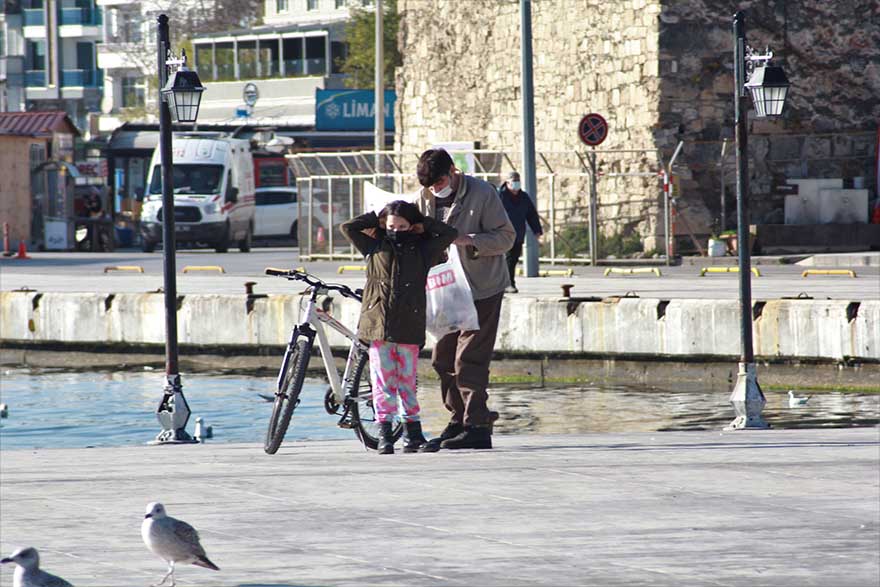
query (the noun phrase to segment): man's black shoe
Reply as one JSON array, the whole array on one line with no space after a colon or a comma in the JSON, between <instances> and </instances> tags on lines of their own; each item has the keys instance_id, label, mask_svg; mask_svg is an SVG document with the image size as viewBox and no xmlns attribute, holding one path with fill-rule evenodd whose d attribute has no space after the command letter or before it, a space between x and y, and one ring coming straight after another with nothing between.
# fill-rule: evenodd
<instances>
[{"instance_id":1,"label":"man's black shoe","mask_svg":"<svg viewBox=\"0 0 880 587\"><path fill-rule=\"evenodd\" d=\"M418 452L436 452L440 450L443 441L456 437L464 431L464 427L461 423L450 421L438 437L433 438L420 448Z\"/></svg>"},{"instance_id":2,"label":"man's black shoe","mask_svg":"<svg viewBox=\"0 0 880 587\"><path fill-rule=\"evenodd\" d=\"M444 440L440 443L440 447L444 449L492 449L491 435L491 431L489 427L469 427L465 428L463 432L453 438Z\"/></svg>"}]
</instances>

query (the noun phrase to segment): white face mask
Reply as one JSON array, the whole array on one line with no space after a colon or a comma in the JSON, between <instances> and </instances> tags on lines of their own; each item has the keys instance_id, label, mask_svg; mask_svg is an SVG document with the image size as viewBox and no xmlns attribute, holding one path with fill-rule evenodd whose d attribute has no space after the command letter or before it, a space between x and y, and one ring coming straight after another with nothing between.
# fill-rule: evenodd
<instances>
[{"instance_id":1,"label":"white face mask","mask_svg":"<svg viewBox=\"0 0 880 587\"><path fill-rule=\"evenodd\" d=\"M447 186L438 191L434 191L433 187L430 188L433 195L437 198L445 198L451 195L453 192L451 185L452 181L451 175L449 182Z\"/></svg>"},{"instance_id":2,"label":"white face mask","mask_svg":"<svg viewBox=\"0 0 880 587\"><path fill-rule=\"evenodd\" d=\"M510 188L514 190L520 190L521 188L521 182L517 181L514 181L510 182Z\"/></svg>"}]
</instances>

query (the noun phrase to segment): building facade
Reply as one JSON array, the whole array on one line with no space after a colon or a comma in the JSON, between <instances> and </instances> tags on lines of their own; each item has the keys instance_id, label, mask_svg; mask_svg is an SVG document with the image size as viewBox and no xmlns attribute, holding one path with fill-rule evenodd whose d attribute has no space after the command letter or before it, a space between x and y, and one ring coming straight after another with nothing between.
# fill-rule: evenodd
<instances>
[{"instance_id":1,"label":"building facade","mask_svg":"<svg viewBox=\"0 0 880 587\"><path fill-rule=\"evenodd\" d=\"M101 40L101 14L93 0L23 0L14 2L6 2L2 23L4 54L5 84L0 74L0 85L5 85L0 103L6 111L43 110L64 110L79 128L87 129L89 114L99 110L103 74L97 68L96 43Z\"/></svg>"},{"instance_id":2,"label":"building facade","mask_svg":"<svg viewBox=\"0 0 880 587\"><path fill-rule=\"evenodd\" d=\"M780 222L783 195L775 190L788 179L810 177L865 178L873 190L876 130L880 114L880 5L870 0L735 2L724 0L532 0L536 149L547 157L539 162L539 208L550 217L550 189L554 189L555 216L583 222L588 212L589 176L584 162L592 151L578 137L578 122L586 113L600 113L608 122L608 137L597 149L600 229L607 235L636 235L647 249L663 250L664 197L658 173L666 166L680 141L684 143L673 170L673 193L677 203L678 234L706 235L716 230L724 201L729 229L735 216L734 192L732 15L737 8L748 11L747 43L761 51L769 45L791 81L786 117L777 121L755 119L749 103L753 223ZM449 18L461 5L453 0L399 0L401 66L397 75L396 147L414 153L440 142L469 141L518 156L522 147L519 3L497 0L468 3L468 18Z\"/></svg>"}]
</instances>

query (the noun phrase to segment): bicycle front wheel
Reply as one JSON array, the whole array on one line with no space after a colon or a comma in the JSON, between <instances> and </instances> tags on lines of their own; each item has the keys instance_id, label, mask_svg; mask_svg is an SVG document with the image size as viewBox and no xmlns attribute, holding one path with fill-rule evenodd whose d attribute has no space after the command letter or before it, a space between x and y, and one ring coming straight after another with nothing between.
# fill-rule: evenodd
<instances>
[{"instance_id":1,"label":"bicycle front wheel","mask_svg":"<svg viewBox=\"0 0 880 587\"><path fill-rule=\"evenodd\" d=\"M309 360L311 341L302 339L296 342L279 376L281 383L276 393L272 411L265 440L264 449L267 454L275 454L279 448L287 431L293 412L299 401L299 397L304 381Z\"/></svg>"},{"instance_id":2,"label":"bicycle front wheel","mask_svg":"<svg viewBox=\"0 0 880 587\"><path fill-rule=\"evenodd\" d=\"M347 400L350 404L350 413L355 433L364 446L373 450L377 449L379 437L379 427L375 416L370 379L368 353L363 352L358 355L352 376L345 391ZM396 442L403 433L403 425L398 421L395 425L393 431L393 437Z\"/></svg>"}]
</instances>

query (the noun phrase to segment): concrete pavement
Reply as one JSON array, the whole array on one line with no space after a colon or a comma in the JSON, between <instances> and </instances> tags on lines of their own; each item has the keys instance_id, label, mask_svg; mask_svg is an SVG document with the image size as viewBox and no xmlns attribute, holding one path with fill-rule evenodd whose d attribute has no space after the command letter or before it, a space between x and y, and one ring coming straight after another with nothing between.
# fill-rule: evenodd
<instances>
[{"instance_id":1,"label":"concrete pavement","mask_svg":"<svg viewBox=\"0 0 880 587\"><path fill-rule=\"evenodd\" d=\"M354 441L292 443L270 458L256 444L3 451L0 466L3 497L0 548L7 555L17 544L38 546L45 568L80 586L140 587L159 580L166 566L142 545L139 529L146 502L162 500L171 514L194 524L219 572L179 565L178 584L246 587L438 585L521 586L543 585L794 586L876 587L880 579L880 430L860 429L521 436L495 436L496 450L383 456L367 453ZM2 565L0 585L11 585L11 568Z\"/></svg>"},{"instance_id":2,"label":"concrete pavement","mask_svg":"<svg viewBox=\"0 0 880 587\"><path fill-rule=\"evenodd\" d=\"M118 251L113 253L30 253L32 260L25 261L0 257L0 289L7 291L25 287L44 292L136 293L152 291L163 285L162 253ZM735 273L700 276L701 267L736 265L734 258L688 257L681 266L657 266L662 275L604 275L606 267L541 265L541 269L563 270L571 268L575 275L518 279L520 295L555 298L562 296L561 284L573 284L572 295L578 297L607 297L633 292L644 298L673 299L738 299L738 279ZM278 278L266 276L263 271L268 266L285 268L303 267L325 279L358 287L364 284L364 272L352 271L338 274L338 267L345 265L362 265L362 262L317 261L302 263L295 249L257 249L247 254L238 253L218 254L210 250L180 250L176 256L178 292L182 294L243 294L245 281L254 281L256 293L277 294L299 292L301 287ZM880 252L830 256L834 260L805 265L783 264L783 261L809 263L809 258L755 257L752 262L762 275L752 279L753 300L773 299L804 294L820 299L864 301L880 299ZM802 276L803 270L823 267L838 269L851 267L856 271L857 279L841 276ZM104 272L105 268L120 265L141 266L145 273L118 271ZM203 271L182 272L186 266L222 266L225 272Z\"/></svg>"}]
</instances>

